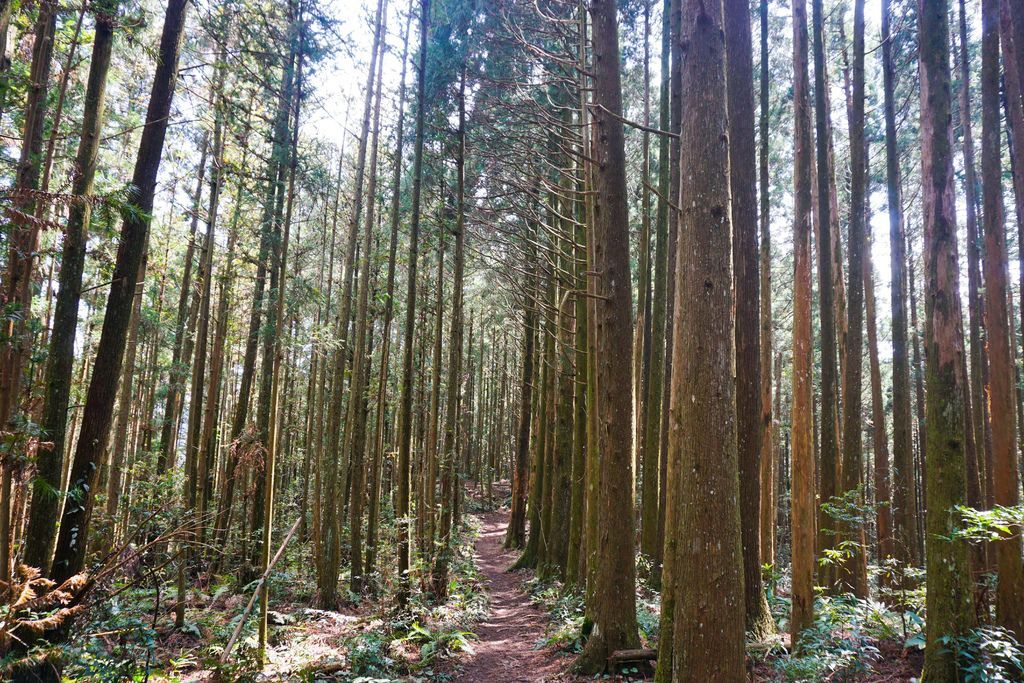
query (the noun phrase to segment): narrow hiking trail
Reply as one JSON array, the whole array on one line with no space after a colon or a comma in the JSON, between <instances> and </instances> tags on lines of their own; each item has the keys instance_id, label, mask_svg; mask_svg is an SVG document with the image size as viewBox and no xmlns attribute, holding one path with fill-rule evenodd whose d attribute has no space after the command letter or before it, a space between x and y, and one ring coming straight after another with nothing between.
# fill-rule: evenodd
<instances>
[{"instance_id":1,"label":"narrow hiking trail","mask_svg":"<svg viewBox=\"0 0 1024 683\"><path fill-rule=\"evenodd\" d=\"M520 586L525 576L522 572L508 573L508 569L517 557L517 552L504 549L503 544L508 518L508 510L495 510L477 515L482 529L475 548L475 562L488 583L489 614L473 628L479 639L473 643L473 654L467 654L462 661L462 669L453 680L460 683L531 683L545 681L567 681L573 679L562 672L571 661L550 648L538 648L538 643L543 639L548 621L547 615L531 602Z\"/></svg>"}]
</instances>

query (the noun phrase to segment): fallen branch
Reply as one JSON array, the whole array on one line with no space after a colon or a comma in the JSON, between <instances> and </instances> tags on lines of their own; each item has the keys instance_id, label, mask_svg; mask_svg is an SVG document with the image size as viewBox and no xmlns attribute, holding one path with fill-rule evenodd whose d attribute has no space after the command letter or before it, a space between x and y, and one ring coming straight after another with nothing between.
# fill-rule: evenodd
<instances>
[{"instance_id":1,"label":"fallen branch","mask_svg":"<svg viewBox=\"0 0 1024 683\"><path fill-rule=\"evenodd\" d=\"M286 536L263 574L259 579L251 597L242 613L239 622L220 656L219 661L221 665L225 664L244 626L247 616L252 609L259 593L274 567L282 555L284 550L296 531L302 518L300 514Z\"/></svg>"}]
</instances>

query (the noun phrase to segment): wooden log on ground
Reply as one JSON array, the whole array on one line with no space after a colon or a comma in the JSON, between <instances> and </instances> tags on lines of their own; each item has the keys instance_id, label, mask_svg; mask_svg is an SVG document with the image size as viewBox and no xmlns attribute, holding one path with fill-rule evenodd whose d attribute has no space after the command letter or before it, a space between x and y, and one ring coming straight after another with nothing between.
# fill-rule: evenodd
<instances>
[{"instance_id":1,"label":"wooden log on ground","mask_svg":"<svg viewBox=\"0 0 1024 683\"><path fill-rule=\"evenodd\" d=\"M633 662L656 661L658 654L656 649L630 649L628 650L617 650L611 653L607 659L609 666L620 665L624 663Z\"/></svg>"}]
</instances>

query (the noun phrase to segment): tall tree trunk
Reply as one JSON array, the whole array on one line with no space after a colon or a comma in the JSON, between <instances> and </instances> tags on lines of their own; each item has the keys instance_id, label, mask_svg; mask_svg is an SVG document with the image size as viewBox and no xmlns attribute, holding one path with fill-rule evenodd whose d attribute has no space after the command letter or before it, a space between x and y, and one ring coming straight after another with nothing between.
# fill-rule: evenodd
<instances>
[{"instance_id":1,"label":"tall tree trunk","mask_svg":"<svg viewBox=\"0 0 1024 683\"><path fill-rule=\"evenodd\" d=\"M90 221L93 189L104 116L106 83L111 61L114 32L114 14L102 11L97 13L92 54L83 105L82 131L76 157L72 193L78 200L71 204L63 243L58 291L50 341L45 380L43 417L40 426L52 447L40 449L36 459L37 478L34 484L23 561L27 565L48 572L57 528L55 522L59 513L62 469L67 432L67 420L74 362L74 350L85 257L86 229Z\"/></svg>"},{"instance_id":2,"label":"tall tree trunk","mask_svg":"<svg viewBox=\"0 0 1024 683\"><path fill-rule=\"evenodd\" d=\"M532 231L526 234L527 284L524 299L520 396L520 407L517 431L513 472L510 518L504 542L504 548L522 548L526 542L527 496L529 492L530 434L533 415L534 364L537 317L535 303L536 277L535 252Z\"/></svg>"},{"instance_id":3,"label":"tall tree trunk","mask_svg":"<svg viewBox=\"0 0 1024 683\"><path fill-rule=\"evenodd\" d=\"M88 537L99 463L108 440L118 379L120 375L131 309L141 263L146 248L157 178L176 80L178 63L187 7L185 0L169 0L165 16L149 103L129 193L133 210L125 213L119 246L105 312L102 331L83 412L82 423L70 475L70 492L75 503L64 507L51 574L58 583L80 572L85 565L85 542Z\"/></svg>"},{"instance_id":4,"label":"tall tree trunk","mask_svg":"<svg viewBox=\"0 0 1024 683\"><path fill-rule=\"evenodd\" d=\"M833 279L833 229L832 204L829 192L832 177L830 155L830 128L827 92L823 0L812 0L815 92L816 166L819 197L817 205L818 246L818 295L821 342L821 417L819 471L819 501L828 504L837 493L839 469L837 434L837 392L836 327ZM818 549L821 554L834 546L837 523L822 506L818 513ZM818 582L831 589L835 573L826 565L820 568Z\"/></svg>"},{"instance_id":5,"label":"tall tree trunk","mask_svg":"<svg viewBox=\"0 0 1024 683\"><path fill-rule=\"evenodd\" d=\"M1008 308L1007 254L1002 187L1001 148L999 0L982 0L982 151L985 322L990 371L987 392L991 408L994 500L996 505L1010 507L1020 504L1018 461L1016 433L1016 401L1014 383L1014 362L1011 349L1014 341ZM996 596L997 622L1019 637L1024 636L1024 567L1020 532L1018 528L1009 537L994 544L998 577Z\"/></svg>"},{"instance_id":6,"label":"tall tree trunk","mask_svg":"<svg viewBox=\"0 0 1024 683\"><path fill-rule=\"evenodd\" d=\"M968 504L977 507L983 506L983 493L981 488L985 476L978 471L978 465L986 461L977 456L980 449L990 450L991 440L987 438L989 402L982 397L988 370L986 352L983 342L984 297L981 278L981 241L977 222L978 194L970 99L970 69L967 53L968 38L965 0L960 0L960 48L958 54L960 73L959 111L962 134L968 267L968 305L970 320L969 336L970 342L970 369L969 382L971 402L971 422L968 433L968 442L973 441L974 449L968 448Z\"/></svg>"},{"instance_id":7,"label":"tall tree trunk","mask_svg":"<svg viewBox=\"0 0 1024 683\"><path fill-rule=\"evenodd\" d=\"M190 302L193 298L192 274L196 236L201 208L201 202L209 149L209 133L205 131L200 145L201 153L199 163L196 168L196 182L195 191L192 199L189 240L184 259L175 330L175 335L161 430L161 441L157 459L157 474L161 475L168 469L174 466L178 436L178 428L184 392L184 383L187 372L187 366L191 359L192 339Z\"/></svg>"},{"instance_id":8,"label":"tall tree trunk","mask_svg":"<svg viewBox=\"0 0 1024 683\"><path fill-rule=\"evenodd\" d=\"M677 259L678 206L681 169L680 164L680 146L678 137L673 137L669 147L669 183L667 195L675 204L668 217L666 305L665 330L665 361L661 403L662 416L668 416L670 405L669 385L673 370L673 356L674 314ZM669 93L669 131L675 135L679 134L683 106L681 89L682 75L682 47L681 30L682 0L670 0L669 15L670 44ZM671 606L673 599L672 590L673 581L664 576L666 559L675 552L668 547L675 544L675 540L667 533L668 447L668 419L662 419L659 439L660 451L659 475L662 482L659 493L659 552L658 563L662 565L663 606ZM672 618L672 610L663 609L662 618Z\"/></svg>"},{"instance_id":9,"label":"tall tree trunk","mask_svg":"<svg viewBox=\"0 0 1024 683\"><path fill-rule=\"evenodd\" d=\"M679 463L669 463L669 436L670 388L673 369L675 302L680 177L681 173L679 135L682 112L682 48L681 23L683 0L670 0L668 11L670 54L669 81L669 131L674 135L669 144L669 176L667 197L671 199L668 217L665 340L665 357L661 403L660 458L659 477L662 484L659 493L659 555L657 559L661 569L658 582L661 587L661 609L659 631L667 633L675 632L671 624L675 613L675 593L677 582L674 576L678 535L667 531L675 526L668 516L668 491L670 486L669 471L679 467ZM671 656L660 659L656 674L657 683L668 683L672 674Z\"/></svg>"},{"instance_id":10,"label":"tall tree trunk","mask_svg":"<svg viewBox=\"0 0 1024 683\"><path fill-rule=\"evenodd\" d=\"M399 412L399 427L397 492L398 544L398 573L399 584L396 595L398 604L404 608L408 602L409 594L410 545L408 521L409 509L409 474L412 434L413 350L415 329L417 265L419 242L421 188L422 182L425 112L425 88L427 73L428 34L431 0L420 0L420 40L418 64L416 130L415 134L408 265L408 286L406 302L401 389Z\"/></svg>"},{"instance_id":11,"label":"tall tree trunk","mask_svg":"<svg viewBox=\"0 0 1024 683\"><path fill-rule=\"evenodd\" d=\"M746 629L760 641L775 630L761 581L760 524L761 503L760 460L763 456L762 409L760 287L757 238L758 229L756 181L757 165L754 132L753 70L752 41L748 0L726 0L724 10L725 48L729 56L727 85L729 146L728 152L731 193L731 226L734 232L732 248L735 291L735 425L741 489L740 501L746 616ZM699 83L698 91L715 86L711 83ZM708 249L713 245L697 242L695 248ZM703 19L694 30L697 36L702 33ZM698 68L717 68L717 64L708 64ZM691 188L699 198L702 188ZM697 136L713 133L692 131ZM712 54L705 56L714 60L718 55ZM700 155L691 160L702 160Z\"/></svg>"},{"instance_id":12,"label":"tall tree trunk","mask_svg":"<svg viewBox=\"0 0 1024 683\"><path fill-rule=\"evenodd\" d=\"M794 176L795 192L793 326L793 374L791 437L792 616L790 623L791 642L798 648L800 633L813 624L815 554L815 464L812 410L812 366L813 362L811 312L812 290L811 286L812 172L813 147L810 110L808 62L808 32L805 0L797 0L793 3L794 33Z\"/></svg>"},{"instance_id":13,"label":"tall tree trunk","mask_svg":"<svg viewBox=\"0 0 1024 683\"><path fill-rule=\"evenodd\" d=\"M639 243L637 332L634 344L634 405L636 465L639 498L640 552L649 557L654 554L646 551L656 546L659 454L656 450L649 450L646 446L649 442L646 433L650 421L648 414L651 410L647 388L650 383L652 346L653 316L651 258L651 205L650 132L644 129L641 144L641 230ZM650 127L650 19L652 0L643 0L643 125ZM571 210L567 205L565 215L571 215ZM572 390L567 390L571 406ZM567 232L571 234L572 227L567 225ZM643 540L648 537L646 549Z\"/></svg>"},{"instance_id":14,"label":"tall tree trunk","mask_svg":"<svg viewBox=\"0 0 1024 683\"><path fill-rule=\"evenodd\" d=\"M737 219L737 251L744 249L753 257L752 235L756 232L753 149L753 118L749 20L747 8L729 7L730 21L723 26L723 4L686 0L683 11L683 87L687 97L681 125L682 163L689 169L700 166L702 173L683 172L681 181L673 367L669 437L670 455L669 483L674 524L670 529L684 538L677 546L676 594L674 634L662 634L662 642L672 642L673 680L741 680L745 677L744 626L755 612L755 629L766 631L761 610L751 603L762 599L755 558L754 590L745 594L744 583L752 574L745 566L744 550L757 557L757 426L760 416L757 335L757 261L737 258L737 315L746 329L739 331L733 317L732 219ZM741 510L740 467L753 485L753 509ZM743 409L748 411L739 444L747 453L737 454L737 394L743 395ZM752 381L734 384L733 370L753 374ZM730 169L730 146L739 150L739 162ZM726 49L730 57L728 86L726 75ZM733 191L732 217L730 213L730 178ZM748 599L745 615L739 607Z\"/></svg>"},{"instance_id":15,"label":"tall tree trunk","mask_svg":"<svg viewBox=\"0 0 1024 683\"><path fill-rule=\"evenodd\" d=\"M661 442L661 399L663 392L666 348L664 342L666 336L666 300L668 257L667 249L669 216L670 136L661 135L658 139L658 198L655 217L655 241L653 287L651 298L651 352L646 402L648 407L644 432L643 453L658 457L658 468L653 478L652 490L648 496L646 485L643 503L640 548L641 552L656 564L661 553L660 512L661 490L665 483L661 477L660 464ZM661 78L659 92L659 129L668 130L670 126L669 97L670 79L670 23L667 19L670 12L670 0L663 1L660 67ZM652 573L656 581L660 576L660 567L655 566Z\"/></svg>"},{"instance_id":16,"label":"tall tree trunk","mask_svg":"<svg viewBox=\"0 0 1024 683\"><path fill-rule=\"evenodd\" d=\"M12 202L5 212L13 219L8 240L8 256L0 294L4 308L9 311L0 330L4 341L0 353L0 424L6 432L19 435L16 441L21 442L23 430L13 422L21 399L24 363L31 351L31 336L28 332L28 321L32 318L33 280L40 239L40 224L34 220L41 172L42 148L58 8L55 2L40 2L35 26L20 158L16 168ZM24 462L9 452L4 454L0 479L0 582L7 583L11 576L12 527L11 520L11 504L12 486L16 470L20 472ZM16 443L8 443L4 450L13 451Z\"/></svg>"},{"instance_id":17,"label":"tall tree trunk","mask_svg":"<svg viewBox=\"0 0 1024 683\"><path fill-rule=\"evenodd\" d=\"M576 664L581 671L593 672L604 668L607 656L615 650L633 647L638 643L635 604L634 526L632 515L622 513L619 505L631 495L631 462L632 446L630 389L630 365L616 360L632 357L629 240L624 135L621 119L622 105L617 10L616 0L594 0L590 6L593 47L593 92L595 127L599 133L593 138L593 218L597 295L597 363L596 372L600 436L602 446L598 519L602 536L598 543L598 556L593 613L595 626Z\"/></svg>"},{"instance_id":18,"label":"tall tree trunk","mask_svg":"<svg viewBox=\"0 0 1024 683\"><path fill-rule=\"evenodd\" d=\"M371 342L373 322L370 318L369 304L374 223L376 219L376 204L379 130L380 124L381 85L384 56L383 51L377 63L376 82L376 95L370 132L369 170L366 193L367 197L357 306L352 379L349 403L349 427L346 431L346 449L352 469L349 528L350 532L350 591L359 596L364 590L362 527L364 503L366 497L364 455L366 448L366 436L368 400L366 393L370 362L368 351ZM387 6L386 1L382 5L378 29L381 39L386 35L386 16Z\"/></svg>"},{"instance_id":19,"label":"tall tree trunk","mask_svg":"<svg viewBox=\"0 0 1024 683\"><path fill-rule=\"evenodd\" d=\"M452 499L457 495L459 446L458 421L462 390L465 241L466 88L466 63L462 62L458 94L458 122L456 146L456 213L454 261L453 266L452 309L450 317L449 342L448 380L445 415L445 431L440 462L442 503L437 543L438 547L432 574L432 591L439 598L447 598L449 568L452 556L452 533L458 522Z\"/></svg>"},{"instance_id":20,"label":"tall tree trunk","mask_svg":"<svg viewBox=\"0 0 1024 683\"><path fill-rule=\"evenodd\" d=\"M585 550L586 535L585 528L586 506L587 427L588 423L587 406L588 367L587 334L588 297L583 294L587 291L586 226L584 203L578 195L575 204L575 286L578 292L574 299L575 331L574 340L575 352L574 369L575 385L573 422L574 430L568 553L565 582L567 586L578 586L585 583L587 554ZM651 491L649 500L645 497L645 510L648 504L653 507L653 517L647 517L651 522L643 527L650 536L648 543L657 544L658 519L657 496ZM661 382L654 374L654 358L661 343L660 339L652 345L651 382L647 385L649 406L659 405L655 401L660 400L660 393L651 392L651 384ZM658 429L651 425L650 416L659 410L648 410L648 426L644 433L648 445L645 453L658 454L658 449L651 445L650 429ZM652 329L660 332L657 321L657 301L652 307ZM585 170L581 163L577 183L577 190L585 186L582 181ZM653 560L657 554L653 551L646 555ZM643 553L643 536L640 547Z\"/></svg>"},{"instance_id":21,"label":"tall tree trunk","mask_svg":"<svg viewBox=\"0 0 1024 683\"><path fill-rule=\"evenodd\" d=\"M892 502L888 439L878 343L878 331L874 282L874 269L871 256L871 228L866 231L865 256L867 260L864 270L864 292L871 399L871 425L874 486L875 526L877 545L877 556L880 563L894 556L892 530ZM891 585L891 576L883 575L882 580L883 585ZM870 208L865 208L865 225L869 226ZM870 194L870 184L865 197L867 203Z\"/></svg>"},{"instance_id":22,"label":"tall tree trunk","mask_svg":"<svg viewBox=\"0 0 1024 683\"><path fill-rule=\"evenodd\" d=\"M270 569L271 549L275 499L275 485L276 465L280 450L282 422L280 411L281 380L280 376L284 355L284 334L286 289L285 284L297 170L300 111L303 94L303 65L305 46L305 31L302 5L290 2L288 10L290 23L289 33L297 30L298 36L289 36L293 56L296 62L295 85L289 105L293 117L288 157L288 183L282 229L278 228L274 232L283 232L280 243L276 244L272 267L277 269L277 288L271 287L276 297L273 326L268 333L272 343L272 360L269 420L266 429L268 439L263 474L262 532L260 538L260 576L266 576ZM258 653L260 661L264 661L268 637L269 581L264 581L259 585L260 607L258 630Z\"/></svg>"},{"instance_id":23,"label":"tall tree trunk","mask_svg":"<svg viewBox=\"0 0 1024 683\"><path fill-rule=\"evenodd\" d=\"M1010 153L1015 205L1015 213L1018 229L1018 244L1024 244L1024 178L1024 127L1024 7L1015 2L1002 2L1000 6L1001 47L1005 72L1005 90L1008 130L1011 142ZM1019 282L1024 287L1024 251L1018 250L1019 272ZM1021 306L1021 324L1024 331L1024 306Z\"/></svg>"},{"instance_id":24,"label":"tall tree trunk","mask_svg":"<svg viewBox=\"0 0 1024 683\"><path fill-rule=\"evenodd\" d=\"M410 12L403 30L398 118L396 126L396 137L390 212L390 235L385 306L382 330L382 342L379 365L378 402L377 406L374 460L371 471L370 496L367 526L367 546L365 566L367 574L372 577L375 573L379 534L377 529L380 512L381 479L383 475L380 464L386 442L387 388L390 364L391 346L391 328L393 321L397 243L400 218L402 165L404 142L405 103L409 29L412 17Z\"/></svg>"},{"instance_id":25,"label":"tall tree trunk","mask_svg":"<svg viewBox=\"0 0 1024 683\"><path fill-rule=\"evenodd\" d=\"M773 323L771 267L771 243L769 173L770 75L768 40L768 0L761 0L759 9L760 27L759 177L760 229L759 253L760 283L760 367L761 374L760 477L760 561L765 564L775 565L775 455L773 426L772 385Z\"/></svg>"},{"instance_id":26,"label":"tall tree trunk","mask_svg":"<svg viewBox=\"0 0 1024 683\"><path fill-rule=\"evenodd\" d=\"M865 201L867 176L864 124L865 94L864 43L864 0L856 0L854 4L854 26L852 80L852 101L850 109L851 202L848 245L849 261L847 299L846 359L843 392L843 458L841 470L841 496L847 497L846 502L862 506L864 498L863 486L862 405L863 330ZM846 590L863 599L868 597L868 586L865 533L862 523L853 522L842 525L844 540L850 541L849 550L839 570L838 578Z\"/></svg>"},{"instance_id":27,"label":"tall tree trunk","mask_svg":"<svg viewBox=\"0 0 1024 683\"><path fill-rule=\"evenodd\" d=\"M446 207L444 192L440 191L439 196L443 198L438 201L439 223L437 254L437 271L435 284L434 329L432 343L430 390L426 429L425 464L425 479L422 480L424 496L423 505L417 509L423 517L425 560L429 564L432 560L436 537L438 461L441 444L439 423L444 341L443 331L444 311L444 263L446 238L443 217Z\"/></svg>"},{"instance_id":28,"label":"tall tree trunk","mask_svg":"<svg viewBox=\"0 0 1024 683\"><path fill-rule=\"evenodd\" d=\"M212 349L210 355L209 392L204 407L199 441L197 445L201 487L196 513L200 521L199 538L200 543L205 543L208 523L206 517L212 506L213 476L217 450L217 425L221 407L221 387L225 363L225 349L230 302L234 275L234 252L237 242L240 213L241 183L229 227L225 264L220 276L219 296L215 318ZM227 66L227 25L220 40L217 95L215 114L214 152L207 220L211 226L215 225L224 179L224 120L226 104L223 93L223 79Z\"/></svg>"},{"instance_id":29,"label":"tall tree trunk","mask_svg":"<svg viewBox=\"0 0 1024 683\"><path fill-rule=\"evenodd\" d=\"M954 681L960 676L956 656L941 638L964 635L973 624L972 595L965 540L953 538L954 506L965 503L966 469L963 445L965 433L962 318L960 308L951 115L952 98L949 59L948 9L946 0L922 0L918 5L921 106L922 172L924 219L924 246L926 281L927 441L925 445L928 500L926 545L927 553L926 569L928 625L923 681Z\"/></svg>"},{"instance_id":30,"label":"tall tree trunk","mask_svg":"<svg viewBox=\"0 0 1024 683\"><path fill-rule=\"evenodd\" d=\"M886 156L887 196L890 238L891 296L891 318L893 353L893 489L892 494L894 550L898 559L904 564L914 565L918 564L917 542L916 489L914 485L913 454L907 300L907 257L896 119L895 82L891 26L891 0L882 0L882 55Z\"/></svg>"}]
</instances>

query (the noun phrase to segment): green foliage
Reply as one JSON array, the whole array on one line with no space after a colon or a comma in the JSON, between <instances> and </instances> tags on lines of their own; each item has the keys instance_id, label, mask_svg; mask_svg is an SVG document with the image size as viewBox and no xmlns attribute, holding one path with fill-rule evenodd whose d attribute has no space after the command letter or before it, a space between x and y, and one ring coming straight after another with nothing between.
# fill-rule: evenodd
<instances>
[{"instance_id":1,"label":"green foliage","mask_svg":"<svg viewBox=\"0 0 1024 683\"><path fill-rule=\"evenodd\" d=\"M358 676L376 676L385 677L394 670L395 660L389 656L389 643L385 636L380 633L372 631L362 632L346 641L346 646L351 672Z\"/></svg>"},{"instance_id":2,"label":"green foliage","mask_svg":"<svg viewBox=\"0 0 1024 683\"><path fill-rule=\"evenodd\" d=\"M925 572L923 568L909 566L894 558L886 558L879 567L870 566L869 571L873 574L877 574L879 581L879 596L885 601L892 604L904 605L906 612L924 613L926 600L925 585Z\"/></svg>"},{"instance_id":3,"label":"green foliage","mask_svg":"<svg viewBox=\"0 0 1024 683\"><path fill-rule=\"evenodd\" d=\"M240 683L249 683L256 680L262 668L257 647L254 638L248 638L240 641L231 654L227 662L222 665L218 663L215 668L216 673L220 680L236 681Z\"/></svg>"},{"instance_id":4,"label":"green foliage","mask_svg":"<svg viewBox=\"0 0 1024 683\"><path fill-rule=\"evenodd\" d=\"M87 614L89 619L80 626L86 635L73 639L65 646L64 659L67 663L66 675L72 680L87 680L99 683L143 680L156 666L157 633L153 627L151 616L145 613L152 608L152 601L139 592L130 591L124 594L124 599L117 597L103 603Z\"/></svg>"},{"instance_id":5,"label":"green foliage","mask_svg":"<svg viewBox=\"0 0 1024 683\"><path fill-rule=\"evenodd\" d=\"M469 641L477 637L471 632L457 629L449 630L432 630L422 625L418 622L413 622L407 634L399 641L414 643L420 645L420 660L413 668L420 669L430 665L438 656L464 651L473 652Z\"/></svg>"},{"instance_id":6,"label":"green foliage","mask_svg":"<svg viewBox=\"0 0 1024 683\"><path fill-rule=\"evenodd\" d=\"M997 627L980 627L972 630L962 637L944 636L939 639L943 646L955 654L958 667L963 680L967 683L999 683L1024 680L1024 650L1009 631Z\"/></svg>"},{"instance_id":7,"label":"green foliage","mask_svg":"<svg viewBox=\"0 0 1024 683\"><path fill-rule=\"evenodd\" d=\"M816 618L814 625L801 633L799 652L795 657L777 659L776 670L784 680L799 681L849 680L870 672L873 663L881 657L877 644L880 639L899 639L907 617L895 613L882 603L872 600L860 600L849 594L836 597L821 596L816 602L815 610ZM913 621L916 626L915 637L922 633L923 621L918 618Z\"/></svg>"},{"instance_id":8,"label":"green foliage","mask_svg":"<svg viewBox=\"0 0 1024 683\"><path fill-rule=\"evenodd\" d=\"M990 510L981 510L965 506L957 506L956 511L960 519L959 523L954 532L953 536L963 538L973 542L984 542L1005 540L1015 534L1019 534L1024 525L1024 505L1008 507L997 506Z\"/></svg>"},{"instance_id":9,"label":"green foliage","mask_svg":"<svg viewBox=\"0 0 1024 683\"><path fill-rule=\"evenodd\" d=\"M549 623L545 637L537 645L538 647L553 646L560 650L573 653L581 651L586 639L583 634L584 616L584 599L581 593L573 591L563 591L559 583L552 581L544 581L535 577L524 582L523 587L533 602L547 611L549 615Z\"/></svg>"}]
</instances>

